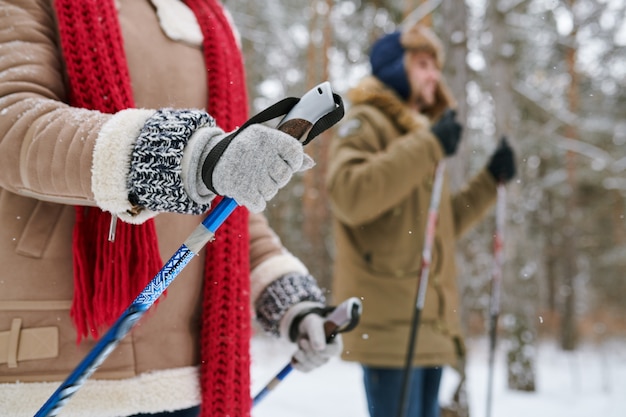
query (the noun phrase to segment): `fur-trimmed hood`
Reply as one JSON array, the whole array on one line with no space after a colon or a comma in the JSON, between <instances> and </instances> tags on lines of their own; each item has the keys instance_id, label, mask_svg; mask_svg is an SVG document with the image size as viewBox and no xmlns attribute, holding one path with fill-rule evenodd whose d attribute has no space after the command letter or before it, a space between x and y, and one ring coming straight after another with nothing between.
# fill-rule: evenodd
<instances>
[{"instance_id":1,"label":"fur-trimmed hood","mask_svg":"<svg viewBox=\"0 0 626 417\"><path fill-rule=\"evenodd\" d=\"M361 80L358 84L347 92L346 96L352 105L357 105L364 104L373 106L385 114L403 132L408 132L413 130L430 126L430 122L427 117L414 111L391 89L384 84L374 76L367 76Z\"/></svg>"},{"instance_id":2,"label":"fur-trimmed hood","mask_svg":"<svg viewBox=\"0 0 626 417\"><path fill-rule=\"evenodd\" d=\"M365 104L372 105L381 111L391 119L398 127L402 131L406 132L420 128L428 127L442 115L446 108L453 106L454 101L445 84L441 81L438 87L436 97L436 102L429 111L422 114L418 113L412 109L402 100L398 94L374 76L366 76L355 86L346 93L346 97L352 105Z\"/></svg>"}]
</instances>

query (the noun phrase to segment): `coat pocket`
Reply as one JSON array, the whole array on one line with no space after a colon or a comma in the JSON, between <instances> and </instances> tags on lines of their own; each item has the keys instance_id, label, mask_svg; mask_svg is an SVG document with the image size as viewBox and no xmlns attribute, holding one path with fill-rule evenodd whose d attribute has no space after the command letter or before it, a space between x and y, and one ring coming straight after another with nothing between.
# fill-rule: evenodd
<instances>
[{"instance_id":1,"label":"coat pocket","mask_svg":"<svg viewBox=\"0 0 626 417\"><path fill-rule=\"evenodd\" d=\"M38 201L36 206L32 213L18 242L16 249L18 254L34 258L41 258L47 246L62 213L63 205L41 201Z\"/></svg>"},{"instance_id":2,"label":"coat pocket","mask_svg":"<svg viewBox=\"0 0 626 417\"><path fill-rule=\"evenodd\" d=\"M12 318L10 329L6 331L0 331L0 365L6 364L8 368L16 368L20 362L33 360L54 358L58 356L59 350L59 336L58 327L54 326L23 328L22 318Z\"/></svg>"}]
</instances>

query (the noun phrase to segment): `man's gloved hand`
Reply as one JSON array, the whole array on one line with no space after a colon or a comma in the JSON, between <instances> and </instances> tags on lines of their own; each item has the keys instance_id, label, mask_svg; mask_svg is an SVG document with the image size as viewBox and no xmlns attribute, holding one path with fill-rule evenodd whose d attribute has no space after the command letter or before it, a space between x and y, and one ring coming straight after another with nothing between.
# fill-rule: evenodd
<instances>
[{"instance_id":1,"label":"man's gloved hand","mask_svg":"<svg viewBox=\"0 0 626 417\"><path fill-rule=\"evenodd\" d=\"M456 110L448 109L434 126L430 129L439 141L446 155L449 156L453 155L456 151L459 143L461 139L462 125L455 120Z\"/></svg>"},{"instance_id":2,"label":"man's gloved hand","mask_svg":"<svg viewBox=\"0 0 626 417\"><path fill-rule=\"evenodd\" d=\"M299 349L294 355L294 362L292 366L296 369L304 372L308 372L324 364L331 358L340 355L343 349L343 342L340 334L336 334L331 340L327 342L324 330L324 318L314 312L309 312L297 325L297 333L296 342Z\"/></svg>"},{"instance_id":3,"label":"man's gloved hand","mask_svg":"<svg viewBox=\"0 0 626 417\"><path fill-rule=\"evenodd\" d=\"M240 204L245 206L253 212L262 212L266 206L266 202L276 195L277 191L288 183L294 173L311 168L314 164L313 160L304 152L302 144L291 136L276 129L259 124L252 124L237 134L229 143L225 142L230 134L226 133L220 136L210 138L202 155L209 156L212 148L225 146L223 153L216 159L208 161L209 178L211 183L205 185L211 190L218 194L232 198ZM205 174L204 179L206 183L207 179Z\"/></svg>"},{"instance_id":4,"label":"man's gloved hand","mask_svg":"<svg viewBox=\"0 0 626 417\"><path fill-rule=\"evenodd\" d=\"M506 183L514 177L516 173L516 166L514 156L514 151L508 143L507 138L503 135L498 146L492 155L487 168L497 182L501 181Z\"/></svg>"}]
</instances>

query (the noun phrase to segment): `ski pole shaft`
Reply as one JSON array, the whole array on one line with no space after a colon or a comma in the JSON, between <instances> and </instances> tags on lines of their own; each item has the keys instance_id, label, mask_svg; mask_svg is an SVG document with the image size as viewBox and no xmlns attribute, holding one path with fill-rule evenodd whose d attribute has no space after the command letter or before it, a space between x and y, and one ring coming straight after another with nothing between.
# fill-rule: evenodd
<instances>
[{"instance_id":1,"label":"ski pole shaft","mask_svg":"<svg viewBox=\"0 0 626 417\"><path fill-rule=\"evenodd\" d=\"M347 300L332 310L332 312L328 315L324 324L324 329L327 342L330 342L337 334L351 330L357 325L361 315L362 307L361 301L357 298L353 297ZM253 399L253 406L255 406L273 390L277 387L280 382L294 369L293 366L295 359L292 358L292 361L285 365Z\"/></svg>"},{"instance_id":2,"label":"ski pole shaft","mask_svg":"<svg viewBox=\"0 0 626 417\"><path fill-rule=\"evenodd\" d=\"M57 415L73 395L98 368L137 322L154 303L199 250L209 241L213 238L215 230L219 227L233 210L238 206L234 199L224 198L209 214L202 223L194 229L186 241L166 263L132 303L122 314L94 347L52 395L35 415L35 417L52 417Z\"/></svg>"},{"instance_id":3,"label":"ski pole shaft","mask_svg":"<svg viewBox=\"0 0 626 417\"><path fill-rule=\"evenodd\" d=\"M418 331L421 319L421 313L424 307L426 292L428 285L428 279L432 257L432 249L437 223L445 169L445 160L441 160L436 167L425 234L425 240L422 253L422 258L418 288L416 297L415 308L413 314L404 369L398 409L398 416L402 417L406 416L408 403L408 394L410 390L410 378L414 352L417 341Z\"/></svg>"},{"instance_id":4,"label":"ski pole shaft","mask_svg":"<svg viewBox=\"0 0 626 417\"><path fill-rule=\"evenodd\" d=\"M499 315L502 273L504 262L504 231L506 212L506 189L504 184L499 184L497 190L496 215L496 228L494 236L494 260L492 274L492 281L490 309L490 315Z\"/></svg>"},{"instance_id":5,"label":"ski pole shaft","mask_svg":"<svg viewBox=\"0 0 626 417\"><path fill-rule=\"evenodd\" d=\"M219 203L192 232L187 239L161 269L73 371L48 399L34 417L55 417L71 398L106 359L110 354L189 262L214 236L215 232L238 206L237 201L225 196ZM290 102L291 109L279 124L277 128L299 139L322 118L336 111L338 104L342 110L337 114L340 119L343 115L343 109L340 97L332 93L329 82L325 82L312 89L294 104ZM270 116L277 117L286 113L276 114L271 112ZM326 128L339 119L329 123L323 127ZM309 116L314 116L306 118L307 111ZM267 112L271 107L260 114Z\"/></svg>"},{"instance_id":6,"label":"ski pole shaft","mask_svg":"<svg viewBox=\"0 0 626 417\"><path fill-rule=\"evenodd\" d=\"M491 417L494 367L497 334L497 325L499 316L501 287L504 261L504 229L506 213L506 189L503 183L499 183L497 190L496 215L496 228L494 236L494 259L492 273L489 312L489 339L488 376L486 416Z\"/></svg>"}]
</instances>

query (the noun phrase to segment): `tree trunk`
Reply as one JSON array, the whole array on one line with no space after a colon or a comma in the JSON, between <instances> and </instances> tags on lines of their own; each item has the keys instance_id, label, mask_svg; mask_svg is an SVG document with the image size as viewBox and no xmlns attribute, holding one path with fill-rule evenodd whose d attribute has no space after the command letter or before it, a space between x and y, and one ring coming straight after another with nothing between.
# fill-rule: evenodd
<instances>
[{"instance_id":1,"label":"tree trunk","mask_svg":"<svg viewBox=\"0 0 626 417\"><path fill-rule=\"evenodd\" d=\"M563 282L560 291L563 295L561 319L561 347L568 352L576 349L578 337L576 318L576 291L575 280L578 273L578 268L576 264L577 256L575 244L576 240L576 229L574 216L578 213L576 173L576 155L571 151L567 151L566 158L567 179L569 188L567 200L568 207L563 241L564 245L563 249L564 255L562 259L564 263L563 268ZM570 80L567 97L571 114L577 114L579 110L578 74L575 67L576 59L576 22L569 37L570 42L566 47L566 64ZM565 137L577 140L579 135L575 126L569 125L565 127ZM570 11L574 9L575 0L569 0Z\"/></svg>"}]
</instances>

